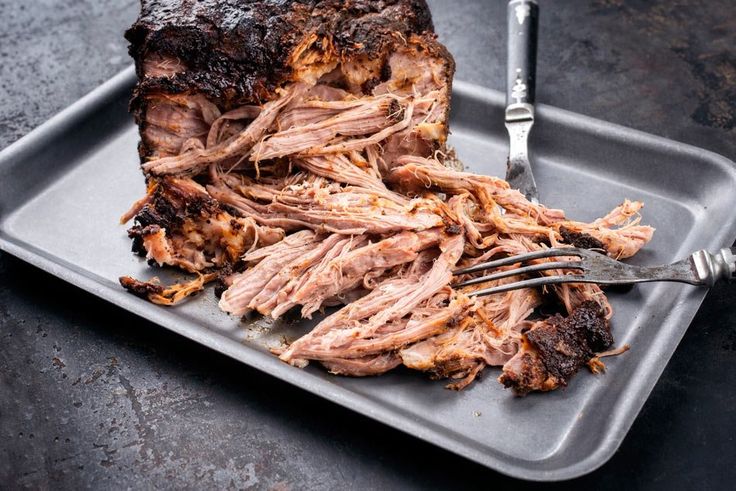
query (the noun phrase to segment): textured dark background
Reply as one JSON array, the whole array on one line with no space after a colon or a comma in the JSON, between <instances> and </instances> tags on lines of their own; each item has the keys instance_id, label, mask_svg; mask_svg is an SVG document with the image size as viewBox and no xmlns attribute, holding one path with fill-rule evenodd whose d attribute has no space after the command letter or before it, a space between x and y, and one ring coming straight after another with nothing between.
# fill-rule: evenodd
<instances>
[{"instance_id":1,"label":"textured dark background","mask_svg":"<svg viewBox=\"0 0 736 491\"><path fill-rule=\"evenodd\" d=\"M6 255L0 253L0 488L158 487L253 487L269 489L364 488L535 487L507 478L288 386L126 313ZM539 101L710 149L736 160L736 17L733 0L547 0L542 2L538 95ZM711 292L618 453L599 471L563 486L605 488L731 489L736 478L736 306L736 284ZM0 148L8 145L129 64L122 32L138 14L135 0L0 0ZM457 79L503 89L505 1L431 0L439 37L457 58Z\"/></svg>"}]
</instances>

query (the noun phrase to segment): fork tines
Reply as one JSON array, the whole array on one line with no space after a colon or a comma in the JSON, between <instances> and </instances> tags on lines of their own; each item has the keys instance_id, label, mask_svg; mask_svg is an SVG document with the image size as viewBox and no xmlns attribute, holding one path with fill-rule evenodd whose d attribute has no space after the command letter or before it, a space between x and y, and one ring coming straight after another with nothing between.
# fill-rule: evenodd
<instances>
[{"instance_id":1,"label":"fork tines","mask_svg":"<svg viewBox=\"0 0 736 491\"><path fill-rule=\"evenodd\" d=\"M588 250L576 248L550 248L482 263L453 271L454 276L478 272L533 260L555 257L573 257L585 258L592 253ZM484 276L467 280L452 286L458 288L528 273L562 269L585 270L584 262L575 260L576 261L551 261L497 272ZM546 285L580 281L585 279L582 275L568 275L546 276L514 282L468 293L469 296L479 296L499 293L522 288L531 288Z\"/></svg>"}]
</instances>

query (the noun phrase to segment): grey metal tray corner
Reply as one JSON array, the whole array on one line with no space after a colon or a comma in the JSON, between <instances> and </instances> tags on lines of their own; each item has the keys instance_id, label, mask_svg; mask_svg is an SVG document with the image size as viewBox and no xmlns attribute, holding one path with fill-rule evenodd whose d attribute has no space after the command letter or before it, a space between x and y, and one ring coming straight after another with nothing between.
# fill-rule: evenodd
<instances>
[{"instance_id":1,"label":"grey metal tray corner","mask_svg":"<svg viewBox=\"0 0 736 491\"><path fill-rule=\"evenodd\" d=\"M152 274L144 262L129 253L130 244L117 217L145 191L136 151L137 132L127 112L127 101L136 77L131 67L0 153L0 248L98 296L202 344L323 397L506 474L532 480L562 480L588 473L604 463L617 449L702 302L706 291L676 284L642 285L625 294L610 294L615 311L613 330L617 343L630 343L631 351L608 362L608 372L600 377L580 372L566 390L516 399L494 380L494 369L488 369L486 377L461 393L451 391L419 374L400 371L375 378L355 379L330 376L316 366L301 370L282 363L266 350L284 334L303 332L308 325L256 320L247 325L220 312L210 291L175 309L158 307L123 292L116 279L123 273L146 277ZM538 121L530 141L543 203L565 209L570 217L588 221L604 214L626 198L645 201L644 221L658 228L653 241L632 262L666 263L699 248L714 249L732 244L736 234L733 210L736 206L736 164L714 153L539 104ZM501 176L505 167L506 141L501 93L458 82L454 83L451 142L471 170Z\"/></svg>"}]
</instances>

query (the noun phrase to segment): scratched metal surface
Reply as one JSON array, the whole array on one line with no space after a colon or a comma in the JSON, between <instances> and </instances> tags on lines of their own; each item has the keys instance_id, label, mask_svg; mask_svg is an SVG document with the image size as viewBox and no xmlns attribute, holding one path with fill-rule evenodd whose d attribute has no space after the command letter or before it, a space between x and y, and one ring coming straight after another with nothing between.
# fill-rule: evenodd
<instances>
[{"instance_id":1,"label":"scratched metal surface","mask_svg":"<svg viewBox=\"0 0 736 491\"><path fill-rule=\"evenodd\" d=\"M501 477L303 394L288 391L286 386L183 341L104 304L2 254L0 259L0 326L4 344L0 350L0 389L14 397L0 397L0 429L3 433L1 475L27 486L116 484L120 486L185 483L338 488L347 481L367 487L410 487L459 485L479 479L486 483L510 483ZM722 15L729 2L607 2L555 2L555 11L542 19L543 40L549 48L540 61L540 100L699 145L734 157L733 108L733 19ZM736 315L728 300L735 292L731 286L711 294L623 447L610 464L577 484L676 483L716 487L734 477L732 453L711 450L728 444L734 421L733 370ZM9 21L2 26L0 81L0 145L8 144L127 64L120 32L136 13L133 2L69 2L59 4L0 2L0 15ZM432 2L438 30L458 59L459 77L501 89L502 77L499 9L480 2Z\"/></svg>"}]
</instances>

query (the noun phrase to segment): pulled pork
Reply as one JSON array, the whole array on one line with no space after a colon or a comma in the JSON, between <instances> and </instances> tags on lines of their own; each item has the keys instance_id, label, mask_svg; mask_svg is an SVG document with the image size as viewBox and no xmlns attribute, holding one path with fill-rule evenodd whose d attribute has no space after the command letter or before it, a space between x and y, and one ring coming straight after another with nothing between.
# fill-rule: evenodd
<instances>
[{"instance_id":1,"label":"pulled pork","mask_svg":"<svg viewBox=\"0 0 736 491\"><path fill-rule=\"evenodd\" d=\"M274 66L239 65L238 43L210 46L217 63L207 69L206 58L191 55L191 30L208 17L213 29L225 29L225 22L213 2L179 2L186 29L179 38L176 17L164 16L150 0L129 35L140 78L132 106L141 129L142 168L148 181L148 192L121 219L135 222L129 232L134 250L156 267L167 266L198 274L194 281L166 287L123 277L120 284L138 295L165 306L177 303L217 278L223 289L218 307L236 317L254 313L277 318L296 308L305 319L329 307L339 306L310 332L276 352L284 362L301 367L314 360L335 374L361 376L380 374L401 365L450 380L449 388L464 389L488 366L503 366L500 381L520 395L565 386L572 375L613 343L608 324L612 311L603 292L595 285L565 284L542 291L520 290L483 298L469 298L464 290L452 287L454 269L495 258L563 245L596 248L620 259L633 255L652 238L653 228L639 224L640 203L628 201L591 224L569 220L562 211L531 203L501 179L463 172L446 162L450 89L454 67L450 54L435 40L423 1L357 2L368 10L345 10L331 3L254 2L275 15L262 29L276 46L246 56ZM250 13L235 7L221 38L238 40L256 24ZM538 306L552 296L565 312L542 320L531 320ZM515 280L505 278L479 287ZM201 31L204 44L212 32ZM351 30L344 23L356 16Z\"/></svg>"}]
</instances>

